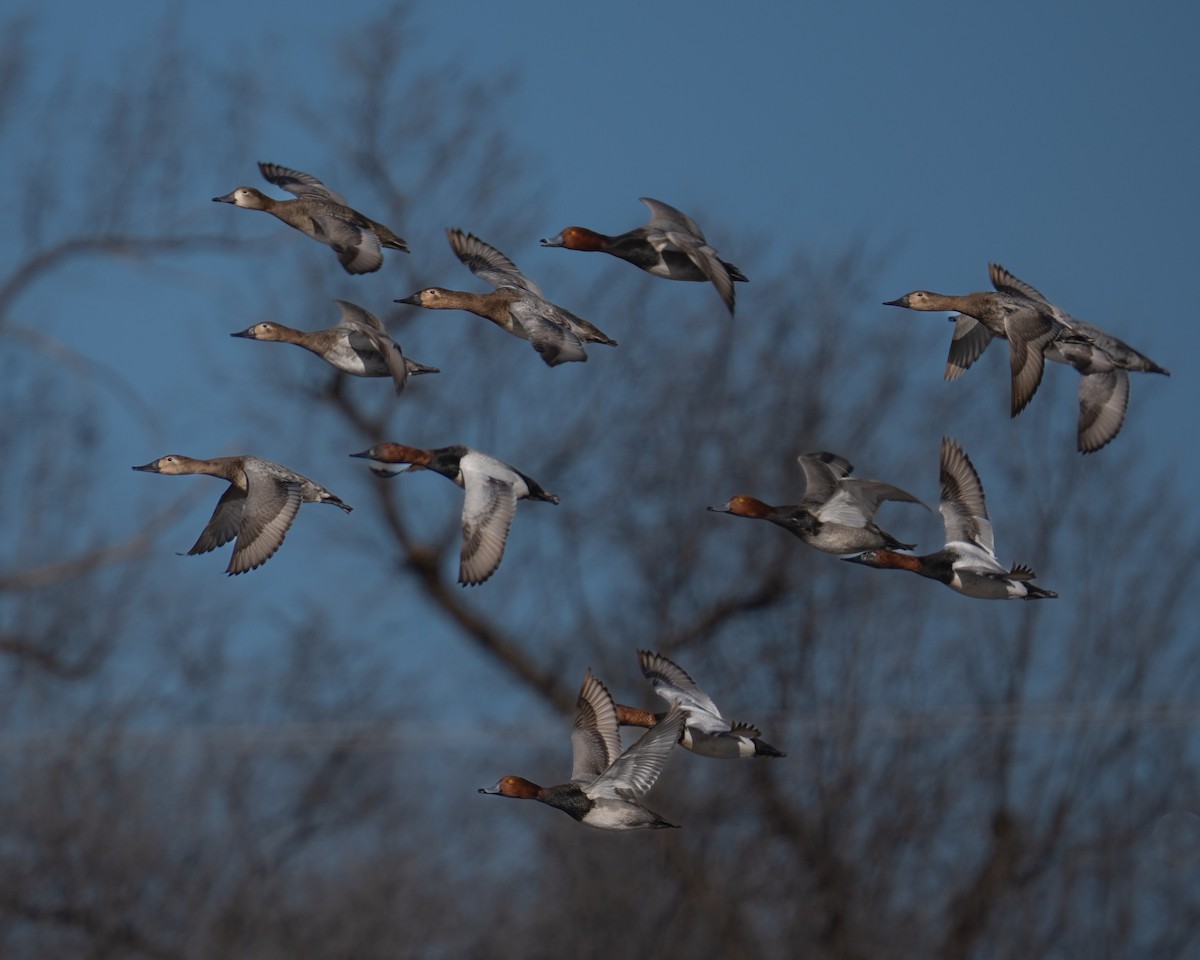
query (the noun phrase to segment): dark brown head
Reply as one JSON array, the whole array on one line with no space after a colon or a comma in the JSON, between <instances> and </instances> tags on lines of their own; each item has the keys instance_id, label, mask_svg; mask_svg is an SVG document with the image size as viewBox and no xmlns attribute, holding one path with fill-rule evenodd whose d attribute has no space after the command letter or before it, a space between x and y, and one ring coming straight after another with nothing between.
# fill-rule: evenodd
<instances>
[{"instance_id":1,"label":"dark brown head","mask_svg":"<svg viewBox=\"0 0 1200 960\"><path fill-rule=\"evenodd\" d=\"M385 442L373 446L362 452L353 454L349 456L375 461L370 470L377 475L386 478L412 470L425 469L431 458L431 451L395 443ZM409 465L399 469L394 465Z\"/></svg>"},{"instance_id":2,"label":"dark brown head","mask_svg":"<svg viewBox=\"0 0 1200 960\"><path fill-rule=\"evenodd\" d=\"M563 247L568 249L588 251L604 251L607 245L608 238L587 228L576 226L569 226L554 237L545 238L540 241L541 245L547 247Z\"/></svg>"},{"instance_id":3,"label":"dark brown head","mask_svg":"<svg viewBox=\"0 0 1200 960\"><path fill-rule=\"evenodd\" d=\"M914 572L921 572L923 565L922 559L914 555L886 549L876 549L867 551L851 556L845 556L840 559L847 561L877 568L894 569L905 569Z\"/></svg>"},{"instance_id":4,"label":"dark brown head","mask_svg":"<svg viewBox=\"0 0 1200 960\"><path fill-rule=\"evenodd\" d=\"M398 463L419 465L423 466L428 464L431 455L430 451L401 444L389 442L383 442L375 445L363 452L349 455L353 457L369 459L385 463Z\"/></svg>"},{"instance_id":5,"label":"dark brown head","mask_svg":"<svg viewBox=\"0 0 1200 960\"><path fill-rule=\"evenodd\" d=\"M524 778L515 776L505 776L490 788L478 788L480 794L496 795L519 799L538 799L541 789L538 785Z\"/></svg>"},{"instance_id":6,"label":"dark brown head","mask_svg":"<svg viewBox=\"0 0 1200 960\"><path fill-rule=\"evenodd\" d=\"M724 512L743 517L762 519L769 518L774 512L774 508L760 500L746 495L737 495L721 506L711 506L707 508L710 512Z\"/></svg>"}]
</instances>

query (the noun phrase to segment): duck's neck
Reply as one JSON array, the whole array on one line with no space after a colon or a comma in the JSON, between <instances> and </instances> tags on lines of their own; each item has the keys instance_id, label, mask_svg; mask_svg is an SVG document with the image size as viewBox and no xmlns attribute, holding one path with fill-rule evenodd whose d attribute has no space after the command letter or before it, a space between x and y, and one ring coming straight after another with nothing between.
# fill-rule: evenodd
<instances>
[{"instance_id":1,"label":"duck's neck","mask_svg":"<svg viewBox=\"0 0 1200 960\"><path fill-rule=\"evenodd\" d=\"M311 340L314 335L280 324L276 324L275 327L278 340L283 342L300 345L309 349L313 349L312 343L306 341Z\"/></svg>"},{"instance_id":2,"label":"duck's neck","mask_svg":"<svg viewBox=\"0 0 1200 960\"><path fill-rule=\"evenodd\" d=\"M611 237L586 228L577 227L572 230L570 238L569 249L585 251L606 251L615 239L621 239Z\"/></svg>"},{"instance_id":3,"label":"duck's neck","mask_svg":"<svg viewBox=\"0 0 1200 960\"><path fill-rule=\"evenodd\" d=\"M898 552L884 549L875 552L875 558L872 565L882 568L901 569L928 576L929 574L925 569L925 558L911 554Z\"/></svg>"},{"instance_id":4,"label":"duck's neck","mask_svg":"<svg viewBox=\"0 0 1200 960\"><path fill-rule=\"evenodd\" d=\"M194 460L189 463L193 472L213 476L233 482L240 487L246 487L245 474L240 457L220 457L207 460Z\"/></svg>"},{"instance_id":5,"label":"duck's neck","mask_svg":"<svg viewBox=\"0 0 1200 960\"><path fill-rule=\"evenodd\" d=\"M986 296L986 294L973 293L964 295L952 295L931 293L927 295L923 309L930 311L958 311L973 316L972 309L979 309L982 305L981 297Z\"/></svg>"},{"instance_id":6,"label":"duck's neck","mask_svg":"<svg viewBox=\"0 0 1200 960\"><path fill-rule=\"evenodd\" d=\"M648 728L653 727L662 716L646 710L617 704L615 708L617 713L618 725L633 726Z\"/></svg>"},{"instance_id":7,"label":"duck's neck","mask_svg":"<svg viewBox=\"0 0 1200 960\"><path fill-rule=\"evenodd\" d=\"M487 294L459 291L454 292L454 296L446 302L445 308L460 309L488 319L506 329L512 329L512 320L509 313L509 303L516 297L504 289Z\"/></svg>"}]
</instances>

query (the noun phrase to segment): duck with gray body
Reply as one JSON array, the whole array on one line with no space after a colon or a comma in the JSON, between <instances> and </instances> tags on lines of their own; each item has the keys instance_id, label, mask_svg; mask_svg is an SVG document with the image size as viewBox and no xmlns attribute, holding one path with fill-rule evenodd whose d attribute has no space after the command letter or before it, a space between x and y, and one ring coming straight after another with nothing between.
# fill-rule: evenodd
<instances>
[{"instance_id":1,"label":"duck with gray body","mask_svg":"<svg viewBox=\"0 0 1200 960\"><path fill-rule=\"evenodd\" d=\"M1077 449L1082 453L1091 453L1103 448L1116 437L1124 423L1130 394L1129 372L1147 372L1170 376L1168 371L1123 341L1097 326L1074 317L1055 305L1036 289L994 262L988 266L991 281L998 292L1022 297L1040 304L1067 332L1045 344L1044 355L1046 359L1073 367L1081 376L1078 391ZM991 331L972 317L961 315L952 318L956 323L944 378L956 380L977 360L993 339Z\"/></svg>"},{"instance_id":2,"label":"duck with gray body","mask_svg":"<svg viewBox=\"0 0 1200 960\"><path fill-rule=\"evenodd\" d=\"M672 205L644 196L641 201L650 210L651 218L646 224L616 236L610 236L579 226L569 226L555 236L541 240L542 246L585 251L604 252L626 261L655 276L673 280L711 282L732 316L735 305L734 281L746 282L747 278L737 266L719 258L694 220Z\"/></svg>"},{"instance_id":3,"label":"duck with gray body","mask_svg":"<svg viewBox=\"0 0 1200 960\"><path fill-rule=\"evenodd\" d=\"M544 787L519 776L504 776L493 787L479 788L481 794L536 800L559 809L583 824L604 830L657 829L676 827L641 802L657 780L684 727L685 713L678 703L627 750L621 751L617 711L610 692L588 669L577 700L577 711L572 734L573 760L571 779L567 783Z\"/></svg>"},{"instance_id":4,"label":"duck with gray body","mask_svg":"<svg viewBox=\"0 0 1200 960\"><path fill-rule=\"evenodd\" d=\"M712 700L682 668L661 654L643 650L638 652L639 664L655 693L673 706L678 705L685 713L685 725L680 735L679 745L698 755L716 759L738 759L756 757L778 758L786 755L761 739L761 730L750 724L730 721L724 718ZM665 718L666 712L657 713L618 704L616 709L620 725L651 727Z\"/></svg>"},{"instance_id":5,"label":"duck with gray body","mask_svg":"<svg viewBox=\"0 0 1200 960\"><path fill-rule=\"evenodd\" d=\"M332 191L312 175L274 164L259 162L259 169L265 179L295 196L295 200L276 200L249 186L241 186L225 195L212 198L213 202L222 202L246 209L265 211L312 239L332 247L347 273L360 274L377 271L383 264L382 248L408 252L407 243L389 228L351 208L341 196Z\"/></svg>"},{"instance_id":6,"label":"duck with gray body","mask_svg":"<svg viewBox=\"0 0 1200 960\"><path fill-rule=\"evenodd\" d=\"M799 455L797 461L804 472L806 481L804 496L800 503L774 506L747 495L737 495L722 505L708 507L709 512L721 512L752 519L764 519L782 527L815 549L832 554L842 555L876 548L905 549L914 545L901 542L874 523L874 517L882 503L888 500L914 503L924 506L918 498L895 486L881 481L849 477L853 467L844 457L821 451Z\"/></svg>"},{"instance_id":7,"label":"duck with gray body","mask_svg":"<svg viewBox=\"0 0 1200 960\"><path fill-rule=\"evenodd\" d=\"M940 582L963 595L979 599L1031 599L1054 598L1058 595L1033 583L1036 573L1027 566L1018 563L1007 569L996 558L992 528L987 511L982 484L973 465L956 441L946 437L942 440L940 464L941 498L939 508L945 525L945 544L941 550L925 555L916 555L889 549L875 549L842 559L877 568L903 569Z\"/></svg>"},{"instance_id":8,"label":"duck with gray body","mask_svg":"<svg viewBox=\"0 0 1200 960\"><path fill-rule=\"evenodd\" d=\"M231 576L247 572L263 564L278 551L302 503L331 503L349 514L352 508L321 485L281 464L250 455L198 459L172 453L132 469L136 471L172 475L209 475L228 481L229 485L200 536L187 555L203 554L223 545L236 537L237 541L226 571Z\"/></svg>"},{"instance_id":9,"label":"duck with gray body","mask_svg":"<svg viewBox=\"0 0 1200 960\"><path fill-rule=\"evenodd\" d=\"M334 300L341 310L341 319L334 326L323 330L307 332L269 321L260 322L230 336L268 342L282 342L295 344L313 353L340 371L358 377L391 377L399 394L404 391L409 376L441 372L437 368L418 363L404 355L399 344L392 339L381 321L372 313L348 301Z\"/></svg>"},{"instance_id":10,"label":"duck with gray body","mask_svg":"<svg viewBox=\"0 0 1200 960\"><path fill-rule=\"evenodd\" d=\"M459 260L478 277L493 286L493 291L484 294L433 287L423 289L395 302L433 309L453 309L466 311L490 320L511 335L528 341L546 364L553 367L567 362L585 362L589 359L583 343L593 342L616 347L617 343L593 324L545 298L539 286L524 275L508 257L476 236L456 229L448 229L446 233L451 246Z\"/></svg>"},{"instance_id":11,"label":"duck with gray body","mask_svg":"<svg viewBox=\"0 0 1200 960\"><path fill-rule=\"evenodd\" d=\"M968 365L984 350L994 336L1009 341L1011 384L1011 416L1016 417L1030 401L1040 385L1044 372L1044 350L1050 342L1059 339L1071 339L1075 337L1056 316L1052 306L1020 289L997 287L996 291L978 291L963 295L947 295L925 290L915 290L884 305L929 312L957 312L977 322L979 326L963 324L956 327L945 377L948 381L954 379L963 372L955 367L963 357L969 357Z\"/></svg>"},{"instance_id":12,"label":"duck with gray body","mask_svg":"<svg viewBox=\"0 0 1200 960\"><path fill-rule=\"evenodd\" d=\"M371 471L382 478L390 478L403 473L426 470L442 474L465 491L462 513L462 541L458 582L464 586L478 585L489 579L500 565L518 501L524 499L539 500L558 505L559 497L545 490L529 476L489 454L461 445L425 449L394 443L381 443L351 457L372 460Z\"/></svg>"}]
</instances>

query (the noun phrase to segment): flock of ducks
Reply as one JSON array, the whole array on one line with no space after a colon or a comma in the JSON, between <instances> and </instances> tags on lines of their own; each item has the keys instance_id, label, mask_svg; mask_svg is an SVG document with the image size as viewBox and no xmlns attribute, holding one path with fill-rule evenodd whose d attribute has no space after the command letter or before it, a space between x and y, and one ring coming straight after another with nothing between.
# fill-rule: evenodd
<instances>
[{"instance_id":1,"label":"flock of ducks","mask_svg":"<svg viewBox=\"0 0 1200 960\"><path fill-rule=\"evenodd\" d=\"M874 517L885 500L924 505L917 497L890 483L853 477L851 463L833 452L812 452L797 457L806 483L800 503L772 506L744 493L708 510L773 522L815 549L864 566L908 570L977 599L1042 599L1058 595L1033 583L1035 572L1024 564L1003 565L997 558L981 480L962 447L947 436L940 447L940 505L946 540L937 552L921 555L876 524ZM546 788L512 775L479 792L546 803L591 826L619 830L673 826L642 804L676 743L702 756L723 759L785 756L762 740L757 727L728 721L681 667L660 654L640 651L639 662L654 691L670 705L664 713L615 704L605 685L588 671L581 686L572 738L574 758L570 782ZM885 304L923 311L950 311L955 324L944 378L958 379L997 337L1009 341L1012 416L1019 414L1038 391L1046 359L1071 366L1080 374L1078 450L1089 454L1111 442L1123 425L1130 392L1128 372L1169 372L1108 332L1068 315L1031 286L995 263L988 268L994 290L953 296L918 289ZM236 540L226 573L232 576L256 569L277 552L303 503L330 503L349 513L352 508L323 486L280 464L251 455L199 459L171 454L132 469L166 475L205 474L229 483L189 555L203 554ZM487 453L460 444L430 449L383 442L352 457L367 459L373 473L384 478L423 469L442 474L464 490L459 584L473 586L486 582L500 565L518 500L560 501L527 474ZM514 337L525 339L549 366L588 360L585 344L618 345L595 325L553 302L500 251L472 234L451 228L445 232L455 255L492 290L483 294L430 286L394 302L427 308L463 310L488 319ZM389 228L354 209L315 177L277 164L258 163L264 179L296 197L279 201L247 185L212 200L269 213L310 238L331 247L347 274L366 274L381 269L384 249L408 252L408 243ZM614 237L574 225L541 242L542 246L611 254L659 278L711 283L732 316L736 283L748 280L737 266L720 258L692 218L662 201L642 197L652 216L646 224ZM440 372L406 356L377 316L352 302L336 300L341 319L329 329L308 332L264 321L230 336L300 345L347 375L390 379L399 394L410 377ZM620 725L649 728L633 746L621 751Z\"/></svg>"},{"instance_id":2,"label":"flock of ducks","mask_svg":"<svg viewBox=\"0 0 1200 960\"><path fill-rule=\"evenodd\" d=\"M955 380L964 373L996 337L1009 340L1012 381L1011 416L1016 417L1030 401L1042 381L1045 358L1074 367L1081 375L1079 391L1078 448L1083 454L1099 450L1115 437L1123 425L1129 398L1128 371L1170 374L1167 370L1116 337L1059 309L1037 290L995 263L989 265L989 276L995 290L952 296L917 290L884 304L922 311L958 311L945 372L945 380Z\"/></svg>"},{"instance_id":3,"label":"flock of ducks","mask_svg":"<svg viewBox=\"0 0 1200 960\"><path fill-rule=\"evenodd\" d=\"M570 781L546 788L522 777L509 775L479 792L519 799L534 799L564 811L578 821L597 828L615 830L676 827L642 804L642 799L657 780L675 744L700 755L718 759L786 756L760 739L760 730L746 723L730 723L683 669L659 653L639 651L639 662L654 691L671 705L663 714L615 704L607 688L588 670L581 685L572 735L573 763ZM637 742L622 752L619 734L621 724L649 728Z\"/></svg>"}]
</instances>

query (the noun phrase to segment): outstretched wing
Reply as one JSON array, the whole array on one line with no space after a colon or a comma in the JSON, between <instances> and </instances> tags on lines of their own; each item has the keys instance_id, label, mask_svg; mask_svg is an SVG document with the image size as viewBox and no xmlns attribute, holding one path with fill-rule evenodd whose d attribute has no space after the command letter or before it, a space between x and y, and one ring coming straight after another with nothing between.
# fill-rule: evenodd
<instances>
[{"instance_id":1,"label":"outstretched wing","mask_svg":"<svg viewBox=\"0 0 1200 960\"><path fill-rule=\"evenodd\" d=\"M1042 313L1031 309L1009 317L1006 323L1006 330L1010 345L1010 362L1012 382L1011 415L1015 417L1024 409L1039 387L1044 371L1044 352L1047 345L1056 338L1064 328Z\"/></svg>"},{"instance_id":2,"label":"outstretched wing","mask_svg":"<svg viewBox=\"0 0 1200 960\"><path fill-rule=\"evenodd\" d=\"M1130 387L1128 374L1123 368L1110 371L1081 376L1078 393L1079 401L1079 414L1077 436L1079 450L1084 453L1093 452L1100 449L1113 439L1122 427L1129 399Z\"/></svg>"},{"instance_id":3,"label":"outstretched wing","mask_svg":"<svg viewBox=\"0 0 1200 960\"><path fill-rule=\"evenodd\" d=\"M572 734L573 755L572 782L589 785L612 766L621 753L617 713L610 694L604 685L588 668L577 699L577 712Z\"/></svg>"},{"instance_id":4,"label":"outstretched wing","mask_svg":"<svg viewBox=\"0 0 1200 960\"><path fill-rule=\"evenodd\" d=\"M970 316L960 314L955 317L956 323L948 355L944 376L945 381L957 380L982 354L995 336L986 326Z\"/></svg>"},{"instance_id":5,"label":"outstretched wing","mask_svg":"<svg viewBox=\"0 0 1200 960\"><path fill-rule=\"evenodd\" d=\"M510 314L519 325L525 338L528 339L547 365L554 366L567 362L586 362L587 354L579 337L571 330L555 321L544 300L527 298L514 301L508 305Z\"/></svg>"},{"instance_id":6,"label":"outstretched wing","mask_svg":"<svg viewBox=\"0 0 1200 960\"><path fill-rule=\"evenodd\" d=\"M268 560L279 549L302 503L302 483L247 474L248 488L236 545L226 572L235 575L252 570Z\"/></svg>"},{"instance_id":7,"label":"outstretched wing","mask_svg":"<svg viewBox=\"0 0 1200 960\"><path fill-rule=\"evenodd\" d=\"M914 503L925 506L917 497L893 485L881 481L850 477L840 481L838 494L832 498L815 514L819 519L826 522L845 523L854 526L861 526L873 518L882 502L889 500Z\"/></svg>"},{"instance_id":8,"label":"outstretched wing","mask_svg":"<svg viewBox=\"0 0 1200 960\"><path fill-rule=\"evenodd\" d=\"M513 262L501 252L472 234L456 229L447 229L446 233L451 246L459 260L477 276L497 288L507 286L527 291L540 298L544 295L538 285L523 275Z\"/></svg>"},{"instance_id":9,"label":"outstretched wing","mask_svg":"<svg viewBox=\"0 0 1200 960\"><path fill-rule=\"evenodd\" d=\"M316 197L330 200L344 206L349 206L344 198L327 187L317 178L309 174L275 164L258 162L259 169L265 179L286 191L300 197Z\"/></svg>"},{"instance_id":10,"label":"outstretched wing","mask_svg":"<svg viewBox=\"0 0 1200 960\"><path fill-rule=\"evenodd\" d=\"M460 559L459 583L466 585L476 585L488 579L499 566L504 552L507 537L515 512L517 499L512 483L481 473L463 470L464 496L462 516L463 535Z\"/></svg>"},{"instance_id":11,"label":"outstretched wing","mask_svg":"<svg viewBox=\"0 0 1200 960\"><path fill-rule=\"evenodd\" d=\"M960 446L948 437L942 439L940 476L941 498L939 508L944 520L947 543L958 541L976 544L995 560L995 553L992 529L988 516L981 482L975 469Z\"/></svg>"},{"instance_id":12,"label":"outstretched wing","mask_svg":"<svg viewBox=\"0 0 1200 960\"><path fill-rule=\"evenodd\" d=\"M227 543L235 537L241 524L246 497L246 493L231 484L218 501L213 514L193 547L188 551L188 555L203 554Z\"/></svg>"},{"instance_id":13,"label":"outstretched wing","mask_svg":"<svg viewBox=\"0 0 1200 960\"><path fill-rule=\"evenodd\" d=\"M357 305L347 301L334 299L334 303L341 309L342 316L337 326L345 329L352 334L365 339L377 353L381 355L394 382L397 394L403 392L407 384L408 368L400 346L392 340L379 318L372 313Z\"/></svg>"},{"instance_id":14,"label":"outstretched wing","mask_svg":"<svg viewBox=\"0 0 1200 960\"><path fill-rule=\"evenodd\" d=\"M1031 285L1021 280L997 263L989 263L989 277L995 289L999 292L1034 300L1058 313L1058 309L1039 291Z\"/></svg>"},{"instance_id":15,"label":"outstretched wing","mask_svg":"<svg viewBox=\"0 0 1200 960\"><path fill-rule=\"evenodd\" d=\"M647 226L669 232L681 227L696 238L703 242L705 238L701 229L690 217L671 205L648 197L641 197L641 201L650 210L651 218L648 222Z\"/></svg>"},{"instance_id":16,"label":"outstretched wing","mask_svg":"<svg viewBox=\"0 0 1200 960\"><path fill-rule=\"evenodd\" d=\"M626 751L584 791L590 798L610 797L628 800L638 800L650 790L658 778L685 725L685 712L681 704L675 704L663 719L657 723Z\"/></svg>"},{"instance_id":17,"label":"outstretched wing","mask_svg":"<svg viewBox=\"0 0 1200 960\"><path fill-rule=\"evenodd\" d=\"M642 671L656 693L670 704L681 703L688 711L700 711L720 720L721 713L709 696L703 692L683 669L663 655L649 651L639 651L638 656ZM721 729L726 729L729 724L724 724Z\"/></svg>"}]
</instances>

